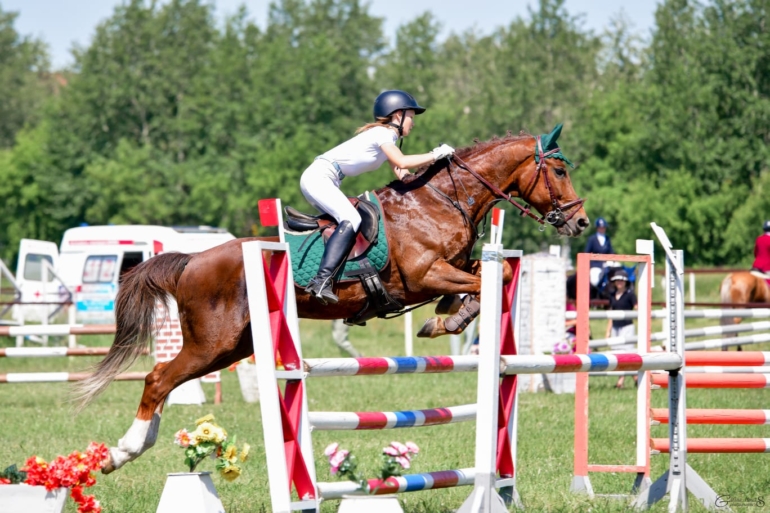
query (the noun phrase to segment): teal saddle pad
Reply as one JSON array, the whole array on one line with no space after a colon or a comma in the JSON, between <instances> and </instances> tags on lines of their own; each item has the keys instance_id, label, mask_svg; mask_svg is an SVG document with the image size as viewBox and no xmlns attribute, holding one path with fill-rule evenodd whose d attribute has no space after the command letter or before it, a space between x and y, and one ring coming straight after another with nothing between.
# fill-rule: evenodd
<instances>
[{"instance_id":1,"label":"teal saddle pad","mask_svg":"<svg viewBox=\"0 0 770 513\"><path fill-rule=\"evenodd\" d=\"M287 230L285 234L285 241L289 243L294 280L297 286L305 287L318 271L325 247L321 232L303 233L291 232ZM377 240L361 255L347 261L335 278L338 281L345 281L358 280L358 278L343 278L344 273L361 269L360 261L366 258L373 267L379 272L388 264L388 246L381 205L377 197L372 193L369 198L380 210L378 234Z\"/></svg>"}]
</instances>

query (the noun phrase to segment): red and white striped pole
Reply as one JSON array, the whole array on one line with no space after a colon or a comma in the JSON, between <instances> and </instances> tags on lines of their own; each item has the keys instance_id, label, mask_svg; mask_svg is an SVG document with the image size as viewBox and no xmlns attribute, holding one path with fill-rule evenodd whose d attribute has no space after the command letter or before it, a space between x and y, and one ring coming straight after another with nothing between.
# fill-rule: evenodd
<instances>
[{"instance_id":1,"label":"red and white striped pole","mask_svg":"<svg viewBox=\"0 0 770 513\"><path fill-rule=\"evenodd\" d=\"M492 208L492 215L491 233L490 244L502 244L502 237L504 221L505 211L501 209L497 208Z\"/></svg>"}]
</instances>

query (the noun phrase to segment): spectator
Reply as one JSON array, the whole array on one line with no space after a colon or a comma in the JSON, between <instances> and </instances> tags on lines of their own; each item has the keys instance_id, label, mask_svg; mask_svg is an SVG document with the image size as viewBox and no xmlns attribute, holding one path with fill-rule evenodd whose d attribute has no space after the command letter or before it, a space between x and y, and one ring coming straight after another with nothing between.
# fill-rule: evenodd
<instances>
[{"instance_id":1,"label":"spectator","mask_svg":"<svg viewBox=\"0 0 770 513\"><path fill-rule=\"evenodd\" d=\"M628 275L626 271L621 269L614 274L611 279L615 288L615 292L609 296L610 306L610 310L615 310L628 311L636 309L637 305L637 299L635 295L628 287ZM606 332L606 337L629 337L635 335L635 327L633 321L628 319L624 320L609 320ZM637 346L635 343L627 343L616 347L617 349L625 351L635 351ZM623 388L624 376L620 376L616 384L616 388Z\"/></svg>"},{"instance_id":2,"label":"spectator","mask_svg":"<svg viewBox=\"0 0 770 513\"><path fill-rule=\"evenodd\" d=\"M757 270L765 274L770 273L770 221L765 221L763 228L764 234L759 236L756 240L755 244L754 253L755 259L752 266L752 270Z\"/></svg>"},{"instance_id":3,"label":"spectator","mask_svg":"<svg viewBox=\"0 0 770 513\"><path fill-rule=\"evenodd\" d=\"M332 336L335 343L341 350L347 353L354 358L362 356L360 352L356 349L348 339L349 327L342 319L332 320Z\"/></svg>"},{"instance_id":4,"label":"spectator","mask_svg":"<svg viewBox=\"0 0 770 513\"><path fill-rule=\"evenodd\" d=\"M596 233L589 237L586 244L584 252L598 254L615 254L610 238L605 234L608 226L606 221L602 216L595 220ZM591 261L590 281L593 286L598 286L604 264L602 261Z\"/></svg>"}]
</instances>

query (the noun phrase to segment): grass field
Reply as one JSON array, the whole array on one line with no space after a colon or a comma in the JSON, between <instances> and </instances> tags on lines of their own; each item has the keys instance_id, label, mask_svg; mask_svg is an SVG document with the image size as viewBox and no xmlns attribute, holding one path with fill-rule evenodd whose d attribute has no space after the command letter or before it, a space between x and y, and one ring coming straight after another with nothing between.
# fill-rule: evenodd
<instances>
[{"instance_id":1,"label":"grass field","mask_svg":"<svg viewBox=\"0 0 770 513\"><path fill-rule=\"evenodd\" d=\"M223 372L224 404L213 406L213 385L203 385L209 402L203 406L170 406L164 413L158 443L141 458L109 476L99 476L97 485L90 490L102 501L105 513L154 513L167 472L184 471L182 450L173 445L173 433L210 411L227 430L253 446L251 459L246 463L242 477L231 484L215 475L214 480L228 513L270 512L259 406L243 402L235 373ZM85 448L91 440L114 445L127 429L135 413L141 393L142 383L115 383L81 415L74 415L69 404L66 384L1 384L0 467L22 462L33 453L47 459ZM521 394L520 410L518 484L526 510L538 512L582 511L603 512L628 511L628 501L598 498L592 501L569 493L573 461L573 395ZM475 402L476 374L439 374L315 379L307 382L310 410L365 411L441 407ZM412 470L418 472L474 466L474 424L464 424L392 431L316 432L313 437L317 457L328 443L337 441L355 453L371 475L376 471L380 449L392 440L413 440L423 449ZM632 385L615 391L613 378L591 379L590 428L590 463L629 464L634 463L635 395ZM717 492L737 499L762 498L770 509L770 462L765 455L689 455L689 462ZM369 327L351 329L350 340L368 356L398 355L403 353L403 323L398 320L371 322ZM705 408L767 408L768 390L690 390L687 406ZM401 495L403 507L408 513L447 512L457 509L470 491L469 487ZM18 359L0 361L0 373L13 372L81 370L94 360L84 358ZM303 348L306 357L332 357L340 355L330 338L330 322L301 321ZM770 437L766 426L689 426L690 437ZM627 493L633 481L627 474L591 474L596 493ZM415 340L415 353L423 355L447 354L448 340ZM719 277L698 276L699 300L714 300ZM653 479L667 467L667 456L653 456ZM325 460L319 458L316 470L321 480L331 480ZM667 403L664 390L653 392L653 406L663 407ZM109 337L81 338L87 345L109 345ZM652 427L654 437L667 437L667 426ZM336 511L337 503L333 500L322 507L324 512ZM426 308L416 315L415 326L431 312ZM603 333L604 322L594 322L594 333ZM134 370L150 369L150 361L142 361ZM72 500L64 511L75 513ZM12 339L0 339L0 344L11 345ZM688 327L708 324L688 321ZM654 290L656 299L662 293L659 287ZM665 511L664 503L652 511ZM734 511L751 509L738 506Z\"/></svg>"}]
</instances>

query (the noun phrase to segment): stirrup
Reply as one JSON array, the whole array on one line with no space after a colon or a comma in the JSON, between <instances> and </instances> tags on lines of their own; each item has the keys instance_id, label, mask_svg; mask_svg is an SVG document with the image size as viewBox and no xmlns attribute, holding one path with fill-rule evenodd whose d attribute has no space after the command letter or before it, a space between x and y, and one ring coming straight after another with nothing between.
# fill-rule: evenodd
<instances>
[{"instance_id":1,"label":"stirrup","mask_svg":"<svg viewBox=\"0 0 770 513\"><path fill-rule=\"evenodd\" d=\"M336 304L339 302L339 298L333 292L333 281L331 278L318 282L315 277L309 281L309 285L304 289L322 304L325 306L329 304Z\"/></svg>"}]
</instances>

